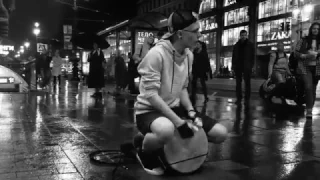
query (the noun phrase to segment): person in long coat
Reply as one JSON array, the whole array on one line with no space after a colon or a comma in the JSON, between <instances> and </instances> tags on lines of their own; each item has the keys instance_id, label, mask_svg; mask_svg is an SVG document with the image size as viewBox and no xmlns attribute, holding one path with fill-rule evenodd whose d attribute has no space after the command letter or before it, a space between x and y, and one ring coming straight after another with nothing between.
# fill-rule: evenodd
<instances>
[{"instance_id":1,"label":"person in long coat","mask_svg":"<svg viewBox=\"0 0 320 180\"><path fill-rule=\"evenodd\" d=\"M90 54L88 60L89 64L90 62L88 81L88 88L95 88L95 93L90 97L96 97L100 98L102 97L102 93L100 91L104 86L104 70L103 65L105 62L104 54L103 53L101 49L99 48L97 43L94 43L93 47L94 49Z\"/></svg>"},{"instance_id":2,"label":"person in long coat","mask_svg":"<svg viewBox=\"0 0 320 180\"><path fill-rule=\"evenodd\" d=\"M55 85L56 85L57 79L58 78L59 87L61 84L61 74L62 62L62 58L60 57L60 53L58 49L57 51L56 49L55 54L52 59L52 73L54 84Z\"/></svg>"}]
</instances>

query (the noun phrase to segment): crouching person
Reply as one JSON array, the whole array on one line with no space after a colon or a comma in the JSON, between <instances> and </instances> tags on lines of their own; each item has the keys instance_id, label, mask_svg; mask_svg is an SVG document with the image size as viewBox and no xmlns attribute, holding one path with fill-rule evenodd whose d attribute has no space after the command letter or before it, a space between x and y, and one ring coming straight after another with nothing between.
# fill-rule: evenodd
<instances>
[{"instance_id":1,"label":"crouching person","mask_svg":"<svg viewBox=\"0 0 320 180\"><path fill-rule=\"evenodd\" d=\"M197 116L196 112L192 105L187 91L187 87L193 59L193 55L189 48L193 48L201 35L199 31L199 23L193 12L185 11L176 11L170 15L168 21L169 33L165 34L161 40L150 50L139 65L138 70L141 76L141 82L139 87L140 91L135 105L136 115L136 126L143 136L140 143L135 142L135 145L138 150L137 157L146 172L153 175L161 175L165 172L161 167L161 163L157 155L164 146L174 135L175 128L182 138L191 138L194 134L192 130L188 125L186 121L182 119L178 109L183 106L189 117L193 117ZM228 137L228 131L225 126L206 116L202 118L203 130L205 131L210 142L219 143L223 142Z\"/></svg>"}]
</instances>

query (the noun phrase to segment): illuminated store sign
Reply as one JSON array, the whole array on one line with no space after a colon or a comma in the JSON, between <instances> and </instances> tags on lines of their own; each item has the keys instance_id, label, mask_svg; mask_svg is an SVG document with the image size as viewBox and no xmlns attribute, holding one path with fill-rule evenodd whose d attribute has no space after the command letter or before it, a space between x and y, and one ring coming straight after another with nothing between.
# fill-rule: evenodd
<instances>
[{"instance_id":1,"label":"illuminated store sign","mask_svg":"<svg viewBox=\"0 0 320 180\"><path fill-rule=\"evenodd\" d=\"M141 46L144 42L145 38L150 37L148 36L152 36L155 37L156 33L157 32L152 31L154 32L150 31L136 31L136 37L135 35L136 39L136 44L141 44Z\"/></svg>"},{"instance_id":2,"label":"illuminated store sign","mask_svg":"<svg viewBox=\"0 0 320 180\"><path fill-rule=\"evenodd\" d=\"M0 45L0 54L6 55L10 52L8 51L14 51L14 46L4 45Z\"/></svg>"},{"instance_id":3,"label":"illuminated store sign","mask_svg":"<svg viewBox=\"0 0 320 180\"><path fill-rule=\"evenodd\" d=\"M261 47L271 47L271 50L276 50L275 46L276 47L278 43L279 42L271 42L269 43L261 43L256 46ZM286 50L290 50L291 48L291 41L282 41L284 44L284 49Z\"/></svg>"},{"instance_id":4,"label":"illuminated store sign","mask_svg":"<svg viewBox=\"0 0 320 180\"><path fill-rule=\"evenodd\" d=\"M225 0L224 7L225 5L225 7L236 3L238 1L236 0Z\"/></svg>"},{"instance_id":5,"label":"illuminated store sign","mask_svg":"<svg viewBox=\"0 0 320 180\"><path fill-rule=\"evenodd\" d=\"M0 77L0 84L7 84L14 83L14 78L12 77Z\"/></svg>"},{"instance_id":6,"label":"illuminated store sign","mask_svg":"<svg viewBox=\"0 0 320 180\"><path fill-rule=\"evenodd\" d=\"M291 31L287 32L282 31L280 32L275 32L271 33L271 40L279 40L284 39L291 38Z\"/></svg>"}]
</instances>

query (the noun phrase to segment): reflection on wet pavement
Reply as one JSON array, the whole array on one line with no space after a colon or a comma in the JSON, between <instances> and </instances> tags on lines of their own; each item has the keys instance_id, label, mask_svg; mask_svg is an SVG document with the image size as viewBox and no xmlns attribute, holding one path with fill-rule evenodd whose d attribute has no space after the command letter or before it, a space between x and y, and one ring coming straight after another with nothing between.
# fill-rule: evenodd
<instances>
[{"instance_id":1,"label":"reflection on wet pavement","mask_svg":"<svg viewBox=\"0 0 320 180\"><path fill-rule=\"evenodd\" d=\"M137 131L133 123L133 109L134 97L115 97L105 93L102 101L89 98L93 91L83 88L80 83L66 82L61 89L57 88L53 89L49 93L13 94L0 94L0 150L0 179L41 179L45 180L56 179L76 180L81 179L111 179L113 166L98 166L91 164L88 157L89 153L96 150L119 149L119 145L131 139ZM200 102L196 105L199 111L219 120L233 122L233 131L227 141L220 145L209 144L210 153L202 170L198 173L186 176L170 177L166 176L154 177L145 173L136 162L125 165L130 169L119 168L115 175L115 179L130 179L134 180L143 179L149 180L156 179L189 179L196 180L200 179L239 180L258 180L284 179L291 180L307 178L320 179L320 130L319 115L312 120L305 120L302 109L297 107L286 107L278 105L267 105L257 99L252 100L250 106L238 107L234 105L234 99L220 97L211 99L205 106ZM317 109L320 104L316 103Z\"/></svg>"}]
</instances>

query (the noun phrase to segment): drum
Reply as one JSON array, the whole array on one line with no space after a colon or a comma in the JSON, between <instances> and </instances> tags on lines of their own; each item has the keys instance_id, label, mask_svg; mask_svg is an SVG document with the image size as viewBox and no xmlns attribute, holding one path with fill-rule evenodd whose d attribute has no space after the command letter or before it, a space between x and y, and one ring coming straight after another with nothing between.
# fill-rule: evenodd
<instances>
[{"instance_id":1,"label":"drum","mask_svg":"<svg viewBox=\"0 0 320 180\"><path fill-rule=\"evenodd\" d=\"M190 138L186 139L181 139L179 132L175 130L173 138L164 146L163 153L161 159L164 165L165 169L171 171L181 173L191 173L199 169L206 159L208 152L208 140L206 134L201 127L198 131L194 130L194 136ZM187 122L190 124L192 122Z\"/></svg>"}]
</instances>

